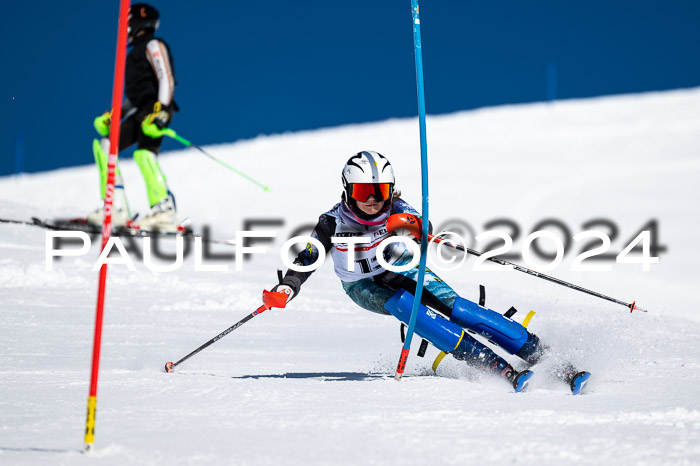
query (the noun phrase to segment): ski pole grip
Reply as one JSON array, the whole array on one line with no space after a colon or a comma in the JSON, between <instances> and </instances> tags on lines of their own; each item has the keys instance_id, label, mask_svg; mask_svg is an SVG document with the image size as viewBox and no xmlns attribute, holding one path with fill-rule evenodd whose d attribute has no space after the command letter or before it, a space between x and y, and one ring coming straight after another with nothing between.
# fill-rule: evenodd
<instances>
[{"instance_id":1,"label":"ski pole grip","mask_svg":"<svg viewBox=\"0 0 700 466\"><path fill-rule=\"evenodd\" d=\"M264 306L268 309L275 307L278 308L282 308L286 307L288 296L284 291L278 292L272 292L265 290L263 292L263 298Z\"/></svg>"}]
</instances>

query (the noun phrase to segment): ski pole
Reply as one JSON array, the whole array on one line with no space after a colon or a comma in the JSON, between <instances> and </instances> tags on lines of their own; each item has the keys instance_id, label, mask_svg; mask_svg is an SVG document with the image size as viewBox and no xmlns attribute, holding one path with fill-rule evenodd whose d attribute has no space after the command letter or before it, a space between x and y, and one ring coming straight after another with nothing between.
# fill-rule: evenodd
<instances>
[{"instance_id":1,"label":"ski pole","mask_svg":"<svg viewBox=\"0 0 700 466\"><path fill-rule=\"evenodd\" d=\"M162 129L162 134L173 138L187 147L192 147L196 149L206 156L228 169L260 187L265 191L272 191L269 187L227 164L218 158L209 153L200 146L192 143L179 135L171 128Z\"/></svg>"},{"instance_id":2,"label":"ski pole","mask_svg":"<svg viewBox=\"0 0 700 466\"><path fill-rule=\"evenodd\" d=\"M622 305L630 309L630 313L635 310L647 313L649 311L636 305L636 301L629 303L595 292L579 286L519 265L496 257L490 257L486 259L504 266L509 266L516 270L566 287ZM387 224L387 231L392 232L398 229L407 229L417 238L421 238L420 221L410 214L399 214L391 217ZM480 257L483 253L457 244L453 244L443 238L438 237L428 234L429 242L437 242L469 254Z\"/></svg>"},{"instance_id":3,"label":"ski pole","mask_svg":"<svg viewBox=\"0 0 700 466\"><path fill-rule=\"evenodd\" d=\"M250 314L208 341L176 362L165 362L165 370L168 374L174 372L175 367L233 331L257 315L265 311L274 307L281 308L285 307L287 302L287 294L283 292L270 292L263 290L263 305Z\"/></svg>"}]
</instances>

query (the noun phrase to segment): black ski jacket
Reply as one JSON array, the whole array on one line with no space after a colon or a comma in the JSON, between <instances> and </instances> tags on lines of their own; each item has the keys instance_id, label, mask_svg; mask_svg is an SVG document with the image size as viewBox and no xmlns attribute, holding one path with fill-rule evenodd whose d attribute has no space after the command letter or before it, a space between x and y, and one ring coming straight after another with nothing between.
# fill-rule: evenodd
<instances>
[{"instance_id":1,"label":"black ski jacket","mask_svg":"<svg viewBox=\"0 0 700 466\"><path fill-rule=\"evenodd\" d=\"M147 34L134 39L131 49L126 58L125 81L125 95L132 107L142 110L146 108L152 108L154 103L158 100L169 111L178 110L173 100L174 90L176 83L173 62L169 48L163 40L155 37L151 34Z\"/></svg>"}]
</instances>

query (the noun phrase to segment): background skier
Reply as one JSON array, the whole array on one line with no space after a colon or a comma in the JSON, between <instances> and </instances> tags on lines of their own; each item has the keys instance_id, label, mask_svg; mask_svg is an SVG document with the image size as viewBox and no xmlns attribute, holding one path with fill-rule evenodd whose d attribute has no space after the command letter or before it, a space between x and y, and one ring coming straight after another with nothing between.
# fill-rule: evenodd
<instances>
[{"instance_id":1,"label":"background skier","mask_svg":"<svg viewBox=\"0 0 700 466\"><path fill-rule=\"evenodd\" d=\"M131 49L126 58L125 81L125 99L122 112L124 117L120 129L119 152L136 143L137 147L133 155L146 183L150 212L138 222L139 228L146 230L155 229L168 231L177 229L176 209L174 197L168 187L166 178L159 166L156 156L159 152L162 141L162 129L170 124L173 112L179 110L173 99L176 82L170 49L162 39L153 36L159 25L159 12L148 4L132 4L129 11L128 30L128 43ZM107 112L95 119L94 127L103 138L93 141L93 152L100 173L101 195L104 200L106 186L111 112ZM115 194L112 220L113 226L122 226L130 220L131 216L120 171L117 167L115 182ZM100 207L88 215L88 222L95 225L102 225L104 208Z\"/></svg>"}]
</instances>

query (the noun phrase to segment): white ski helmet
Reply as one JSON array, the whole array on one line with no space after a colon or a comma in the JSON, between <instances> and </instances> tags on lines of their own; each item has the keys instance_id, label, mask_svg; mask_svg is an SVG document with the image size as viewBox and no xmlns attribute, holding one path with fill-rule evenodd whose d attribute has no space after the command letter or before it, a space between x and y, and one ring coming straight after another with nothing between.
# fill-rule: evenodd
<instances>
[{"instance_id":1,"label":"white ski helmet","mask_svg":"<svg viewBox=\"0 0 700 466\"><path fill-rule=\"evenodd\" d=\"M393 198L395 179L392 166L386 157L376 151L362 151L354 155L348 160L343 168L342 175L343 189L344 187L343 199L352 207L356 206L356 201L366 202L371 194L379 201L388 201L389 206Z\"/></svg>"}]
</instances>

